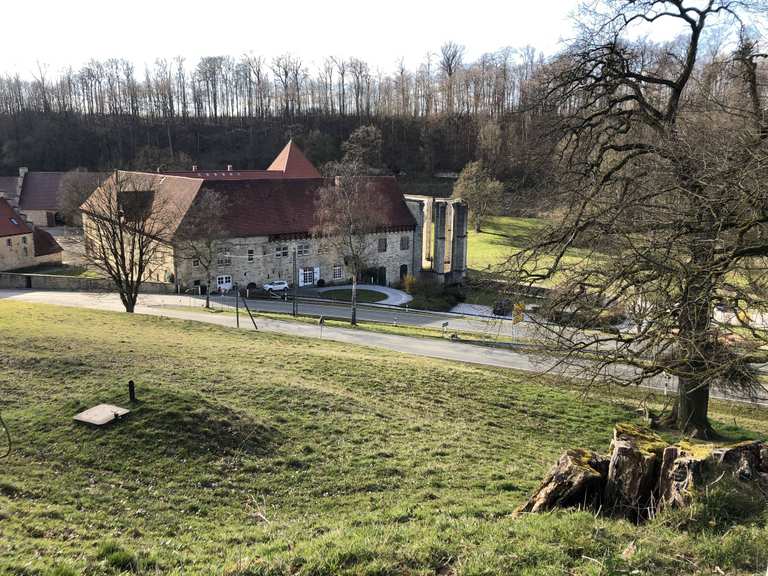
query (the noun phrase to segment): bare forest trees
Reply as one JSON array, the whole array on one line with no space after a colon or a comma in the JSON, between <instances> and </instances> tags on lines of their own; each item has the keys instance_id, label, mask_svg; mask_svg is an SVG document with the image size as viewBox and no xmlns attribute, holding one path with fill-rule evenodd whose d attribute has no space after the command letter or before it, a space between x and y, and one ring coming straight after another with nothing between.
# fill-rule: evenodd
<instances>
[{"instance_id":1,"label":"bare forest trees","mask_svg":"<svg viewBox=\"0 0 768 576\"><path fill-rule=\"evenodd\" d=\"M170 256L168 249L169 231L175 216L175 207L160 199L156 192L158 177L146 174L116 172L92 193L82 206L85 241L85 256L92 265L112 280L127 312L133 312L143 283L162 270Z\"/></svg>"},{"instance_id":2,"label":"bare forest trees","mask_svg":"<svg viewBox=\"0 0 768 576\"><path fill-rule=\"evenodd\" d=\"M678 381L679 401L668 421L692 435L706 437L712 434L707 416L710 391L713 386L748 391L756 382L749 364L766 338L760 319L767 303L765 265L768 252L768 135L765 84L765 57L744 34L743 26L755 11L767 12L762 1L610 0L585 15L590 22L576 41L548 68L547 101L561 113L563 138L558 146L560 205L566 209L562 219L510 261L511 279L529 284L558 275L560 288L550 303L550 317L559 322L541 326L546 338L582 369L587 365L578 354L591 354L590 371L628 383L669 375ZM681 39L659 47L637 37L636 25L673 25L684 31ZM621 331L604 326L607 309L627 318ZM711 29L729 39L715 52L704 49Z\"/></svg>"},{"instance_id":3,"label":"bare forest trees","mask_svg":"<svg viewBox=\"0 0 768 576\"><path fill-rule=\"evenodd\" d=\"M30 80L8 75L0 77L0 114L16 115L25 112L58 113L77 113L89 116L126 115L175 120L197 117L220 121L227 118L254 118L308 114L371 116L378 115L427 116L439 113L501 116L517 109L524 98L534 69L541 65L532 49L516 51L508 49L484 55L476 62L464 63L462 46L450 41L441 47L438 62L428 53L423 65L411 72L401 64L389 74L374 73L366 62L356 58L326 58L314 72L307 69L300 59L290 54L278 56L268 63L260 55L246 54L236 58L230 56L206 56L190 67L182 57L170 59L158 58L153 65L138 73L131 62L123 60L90 61L77 70L67 70L57 75L50 72L42 65Z\"/></svg>"},{"instance_id":4,"label":"bare forest trees","mask_svg":"<svg viewBox=\"0 0 768 576\"><path fill-rule=\"evenodd\" d=\"M357 300L357 279L367 267L370 259L376 249L378 238L374 233L380 230L384 222L380 197L372 188L373 184L371 180L364 177L366 166L356 162L348 162L335 165L333 171L334 184L324 186L316 195L316 224L312 233L320 240L321 247L341 259L352 278L351 324L356 326Z\"/></svg>"}]
</instances>

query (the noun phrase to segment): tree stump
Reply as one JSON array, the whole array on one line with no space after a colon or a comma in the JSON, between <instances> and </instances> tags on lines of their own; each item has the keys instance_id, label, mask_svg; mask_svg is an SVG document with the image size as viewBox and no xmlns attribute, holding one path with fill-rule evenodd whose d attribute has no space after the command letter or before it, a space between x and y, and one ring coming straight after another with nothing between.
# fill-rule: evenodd
<instances>
[{"instance_id":1,"label":"tree stump","mask_svg":"<svg viewBox=\"0 0 768 576\"><path fill-rule=\"evenodd\" d=\"M529 512L541 512L560 507L567 507L581 505L589 506L594 504L595 499L599 499L603 491L608 468L608 459L598 454L587 450L577 449L571 449L562 455L555 466L548 473L539 487L525 504L518 509L518 513Z\"/></svg>"},{"instance_id":2,"label":"tree stump","mask_svg":"<svg viewBox=\"0 0 768 576\"><path fill-rule=\"evenodd\" d=\"M667 444L654 433L630 425L615 426L606 484L606 503L616 509L640 513L651 504L652 491L656 483L656 476L661 454Z\"/></svg>"}]
</instances>

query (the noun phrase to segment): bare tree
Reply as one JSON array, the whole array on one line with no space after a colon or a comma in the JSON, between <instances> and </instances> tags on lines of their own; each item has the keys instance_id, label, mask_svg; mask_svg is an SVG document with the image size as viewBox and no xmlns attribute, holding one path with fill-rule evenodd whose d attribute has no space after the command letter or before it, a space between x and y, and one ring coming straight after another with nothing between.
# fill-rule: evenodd
<instances>
[{"instance_id":1,"label":"bare tree","mask_svg":"<svg viewBox=\"0 0 768 576\"><path fill-rule=\"evenodd\" d=\"M90 172L82 168L78 168L67 172L63 175L60 186L60 193L59 208L67 224L77 226L81 225L81 212L80 207L85 201L108 175L108 174L100 172Z\"/></svg>"},{"instance_id":2,"label":"bare tree","mask_svg":"<svg viewBox=\"0 0 768 576\"><path fill-rule=\"evenodd\" d=\"M468 206L475 231L480 233L483 224L491 214L497 211L501 204L504 192L504 187L501 181L495 180L480 161L468 163L462 171L454 186L453 196L465 200Z\"/></svg>"},{"instance_id":3,"label":"bare tree","mask_svg":"<svg viewBox=\"0 0 768 576\"><path fill-rule=\"evenodd\" d=\"M127 313L133 312L143 283L167 265L170 256L168 240L170 230L175 217L175 208L157 193L158 178L150 174L128 173L117 171L83 203L82 208L86 259L113 281Z\"/></svg>"},{"instance_id":4,"label":"bare tree","mask_svg":"<svg viewBox=\"0 0 768 576\"><path fill-rule=\"evenodd\" d=\"M464 47L454 42L447 42L441 46L440 63L440 67L445 77L445 110L449 113L453 113L454 109L454 90L455 78L457 71L461 68L464 51Z\"/></svg>"},{"instance_id":5,"label":"bare tree","mask_svg":"<svg viewBox=\"0 0 768 576\"><path fill-rule=\"evenodd\" d=\"M513 280L530 283L558 276L561 285L551 301L551 315L562 323L541 325L545 336L556 348L567 351L565 362L587 351L594 362L576 361L593 374L635 384L667 373L678 380L678 402L668 422L694 436L712 436L707 414L711 386L750 389L756 382L748 361L766 338L757 319L766 306L764 263L768 253L768 133L764 95L754 98L758 87L754 72L759 55L753 43L743 42L736 54L729 54L729 87L723 100L715 98L697 78L702 39L709 26L730 26L731 37L737 37L742 19L753 10L767 10L763 1L712 0L702 3L685 0L608 0L601 9L584 13L591 23L551 67L548 76L548 103L560 112L565 136L557 147L563 217L509 262ZM682 39L658 49L637 38L635 24L654 26L669 20L686 30ZM583 328L599 328L609 308L626 315L630 328L585 332ZM569 258L573 247L588 247L591 253Z\"/></svg>"},{"instance_id":6,"label":"bare tree","mask_svg":"<svg viewBox=\"0 0 768 576\"><path fill-rule=\"evenodd\" d=\"M377 246L379 238L374 234L385 226L380 196L376 194L372 180L365 177L365 166L357 162L347 162L334 165L333 183L325 186L318 191L315 204L315 225L313 233L319 240L323 248L341 259L352 275L351 324L356 326L357 310L357 284L359 276L364 272Z\"/></svg>"},{"instance_id":7,"label":"bare tree","mask_svg":"<svg viewBox=\"0 0 768 576\"><path fill-rule=\"evenodd\" d=\"M208 190L202 190L194 204L181 223L173 241L176 257L185 260L202 269L206 279L206 308L210 308L210 294L213 278L213 273L221 258L228 253L229 244L226 240L228 231L223 218L227 211L228 207L226 199L222 194Z\"/></svg>"}]
</instances>

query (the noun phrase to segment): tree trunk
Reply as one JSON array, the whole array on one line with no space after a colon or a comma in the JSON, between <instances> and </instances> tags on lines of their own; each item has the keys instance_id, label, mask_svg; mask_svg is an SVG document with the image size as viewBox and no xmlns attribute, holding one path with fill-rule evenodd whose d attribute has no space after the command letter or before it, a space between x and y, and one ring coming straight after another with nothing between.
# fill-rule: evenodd
<instances>
[{"instance_id":1,"label":"tree trunk","mask_svg":"<svg viewBox=\"0 0 768 576\"><path fill-rule=\"evenodd\" d=\"M711 309L711 284L708 277L702 279L694 277L686 287L680 306L679 331L683 364L682 369L684 374L678 376L678 398L676 428L699 438L708 438L713 434L707 418L709 397L708 370L706 355L712 350L710 339Z\"/></svg>"},{"instance_id":2,"label":"tree trunk","mask_svg":"<svg viewBox=\"0 0 768 576\"><path fill-rule=\"evenodd\" d=\"M356 326L357 322L356 318L357 314L357 272L353 276L352 290L351 303L351 325Z\"/></svg>"}]
</instances>

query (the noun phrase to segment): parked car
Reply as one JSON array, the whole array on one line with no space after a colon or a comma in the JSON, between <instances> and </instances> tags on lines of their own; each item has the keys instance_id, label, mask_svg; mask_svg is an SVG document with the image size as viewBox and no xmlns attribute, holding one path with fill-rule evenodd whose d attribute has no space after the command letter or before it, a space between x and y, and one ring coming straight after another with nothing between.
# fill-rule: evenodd
<instances>
[{"instance_id":1,"label":"parked car","mask_svg":"<svg viewBox=\"0 0 768 576\"><path fill-rule=\"evenodd\" d=\"M263 289L267 292L284 292L288 290L289 286L286 281L278 280L274 280L263 285Z\"/></svg>"}]
</instances>

